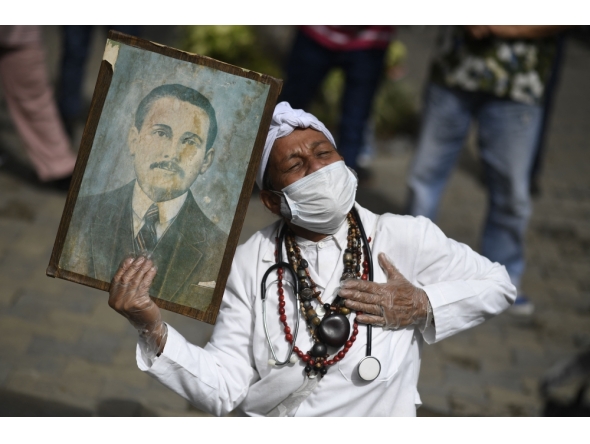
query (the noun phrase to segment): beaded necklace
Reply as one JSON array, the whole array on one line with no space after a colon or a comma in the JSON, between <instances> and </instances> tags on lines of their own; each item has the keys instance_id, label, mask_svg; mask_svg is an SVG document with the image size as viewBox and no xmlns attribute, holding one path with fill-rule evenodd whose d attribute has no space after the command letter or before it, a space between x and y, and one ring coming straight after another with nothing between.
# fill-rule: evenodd
<instances>
[{"instance_id":1,"label":"beaded necklace","mask_svg":"<svg viewBox=\"0 0 590 444\"><path fill-rule=\"evenodd\" d=\"M306 322L310 334L314 341L312 348L305 353L296 346L292 349L305 364L305 371L308 377L313 378L319 374L323 376L327 373L329 367L343 359L356 340L358 332L358 324L355 317L352 334L350 334L350 324L346 316L350 314L350 310L344 304L344 300L338 295L331 304L324 303L321 298L321 292L317 290L317 286L311 277L308 270L308 263L301 255L301 251L295 240L294 233L289 229L285 237L288 260L296 271L299 282L299 292L298 297L300 310ZM368 279L369 267L367 260L362 261L363 253L367 256L366 248L362 246L360 229L353 215L350 212L347 216L348 227L347 246L343 255L344 269L340 281L347 279ZM283 276L283 268L277 268L278 277L279 319L284 327L285 339L290 345L294 340L286 318L284 292L282 280ZM310 304L314 298L324 307L325 315L321 320ZM328 352L328 346L343 348L330 359ZM274 255L277 255L279 238L276 238L277 248ZM357 312L357 316L363 313Z\"/></svg>"}]
</instances>

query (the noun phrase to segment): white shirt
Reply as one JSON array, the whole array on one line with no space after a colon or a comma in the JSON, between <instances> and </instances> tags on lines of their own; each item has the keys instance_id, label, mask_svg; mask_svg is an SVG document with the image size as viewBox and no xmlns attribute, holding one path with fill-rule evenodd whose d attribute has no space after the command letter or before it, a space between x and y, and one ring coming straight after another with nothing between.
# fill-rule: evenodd
<instances>
[{"instance_id":1,"label":"white shirt","mask_svg":"<svg viewBox=\"0 0 590 444\"><path fill-rule=\"evenodd\" d=\"M292 414L296 416L414 416L421 402L417 389L422 342L432 343L478 324L509 307L517 294L504 267L477 254L465 245L449 239L427 218L386 214L380 217L356 205L371 243L375 282L385 282L386 278L377 261L377 253L385 252L404 276L427 293L434 312L435 326L428 326L422 333L415 327L386 331L379 327L373 327L372 353L382 364L381 374L372 382L364 382L357 376L356 365L365 356L366 326L360 324L357 339L345 358L331 367L315 389ZM141 340L137 349L138 366L201 409L222 416L235 409L247 415L263 416L300 387L305 378L302 361L279 368L269 365L271 354L264 332L260 291L261 279L268 267L274 263L275 240L280 221L252 235L247 242L237 248L218 318L210 341L203 349L191 344L169 325L166 346L161 356L152 362L144 352ZM347 223L337 233L317 243L298 240L303 256L309 263L310 273L322 291L322 299L328 303L335 296L343 266L341 252L346 246ZM267 285L267 323L271 340L279 359L285 359L287 346L279 319L276 274L272 273ZM289 324L293 330L297 306L292 292L285 290L286 307ZM305 353L313 343L302 319L296 344Z\"/></svg>"},{"instance_id":2,"label":"white shirt","mask_svg":"<svg viewBox=\"0 0 590 444\"><path fill-rule=\"evenodd\" d=\"M188 192L174 199L157 203L159 214L159 222L155 224L157 239L160 239L179 212L187 197ZM149 198L141 188L136 180L134 187L132 201L134 237L136 237L145 222L144 217L148 210L154 202Z\"/></svg>"}]
</instances>

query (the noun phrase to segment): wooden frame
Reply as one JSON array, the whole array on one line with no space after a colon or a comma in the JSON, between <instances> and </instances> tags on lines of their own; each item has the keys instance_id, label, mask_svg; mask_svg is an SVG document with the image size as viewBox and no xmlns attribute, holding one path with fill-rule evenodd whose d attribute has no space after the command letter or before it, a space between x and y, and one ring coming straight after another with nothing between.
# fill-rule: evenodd
<instances>
[{"instance_id":1,"label":"wooden frame","mask_svg":"<svg viewBox=\"0 0 590 444\"><path fill-rule=\"evenodd\" d=\"M211 149L215 155L208 156L206 150L197 177L185 193L184 203L164 232L159 234L154 253L154 260L159 267L158 274L166 273L158 289L149 293L158 306L211 324L215 323L254 183L257 169L282 81L209 58L185 52L110 30L103 60L100 69L72 180L46 275L108 291L113 272L103 265L124 259L119 257L121 241L116 240L119 226L136 236L147 218L136 224L134 219L137 188L148 189L151 185L140 184L147 151L151 154L161 152L147 147L155 137L167 137L171 146L183 146L211 140L211 127L217 119L217 135ZM187 122L194 122L197 114L210 125L202 138L173 139L173 135L138 135L147 124L138 124L139 107L133 108L129 97L148 99L145 91L155 91L159 85L177 82L179 76L187 80L181 87L201 92L192 82L207 86L201 95L209 99L214 116L206 115L204 109L176 97L160 96L148 103L146 119L156 113L155 109L175 110L174 122L184 121L178 103L193 112ZM155 253L175 224L193 234L205 226L192 246L202 249L180 256L177 250ZM207 215L197 223L193 212L184 225L179 225L181 216L192 203L188 199L213 199L190 190L197 184L219 198L214 200L222 219ZM121 134L119 121L129 120L127 143L114 143L114 133ZM174 262L182 268L197 256L201 257L190 273L181 272L168 266ZM129 195L126 206L119 203L108 206L109 196L122 195L124 190ZM111 184L133 173L137 178L124 186L113 189ZM166 174L160 170L171 164L162 160L162 167L144 167L150 174ZM134 250L127 253L137 254L140 243L127 235L123 243L131 242ZM170 185L166 195L171 198L184 187ZM204 179L203 167L208 161L213 179ZM215 281L202 281L199 273L210 278L217 269ZM190 236L182 232L177 238L188 244ZM170 176L181 177L174 169L168 169ZM158 260L167 264L167 271L162 271ZM129 115L130 108L136 109L134 121ZM142 66L145 71L131 70L132 66ZM101 254L103 248L114 254ZM155 60L153 67L144 60ZM186 173L195 169L186 168L181 172ZM122 115L124 119L115 118L113 114ZM228 240L222 246L225 232ZM223 231L223 222L230 229Z\"/></svg>"}]
</instances>

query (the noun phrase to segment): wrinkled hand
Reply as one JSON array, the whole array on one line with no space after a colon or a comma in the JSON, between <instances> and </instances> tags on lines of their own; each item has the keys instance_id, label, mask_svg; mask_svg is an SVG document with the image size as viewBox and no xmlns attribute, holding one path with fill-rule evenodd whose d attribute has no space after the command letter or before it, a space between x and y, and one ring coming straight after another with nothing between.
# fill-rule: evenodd
<instances>
[{"instance_id":1,"label":"wrinkled hand","mask_svg":"<svg viewBox=\"0 0 590 444\"><path fill-rule=\"evenodd\" d=\"M345 305L352 310L364 312L357 317L358 322L383 326L384 329L398 329L414 324L423 325L427 318L429 301L425 292L421 289L416 287L405 278L390 261L384 253L380 253L378 257L379 263L387 277L387 283L378 283L360 280L347 280L342 283L339 295L346 299Z\"/></svg>"},{"instance_id":2,"label":"wrinkled hand","mask_svg":"<svg viewBox=\"0 0 590 444\"><path fill-rule=\"evenodd\" d=\"M156 274L157 268L150 259L144 256L138 256L137 258L129 257L124 260L112 280L109 294L109 306L122 315L139 331L140 335L146 339L149 348L155 356L163 350L167 335L167 329L162 320L160 309L149 296L149 289Z\"/></svg>"}]
</instances>

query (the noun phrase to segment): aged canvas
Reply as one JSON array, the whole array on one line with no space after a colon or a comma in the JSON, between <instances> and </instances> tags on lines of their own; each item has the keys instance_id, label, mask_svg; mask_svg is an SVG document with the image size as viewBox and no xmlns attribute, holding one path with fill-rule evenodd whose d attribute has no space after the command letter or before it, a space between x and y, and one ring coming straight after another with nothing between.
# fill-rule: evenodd
<instances>
[{"instance_id":1,"label":"aged canvas","mask_svg":"<svg viewBox=\"0 0 590 444\"><path fill-rule=\"evenodd\" d=\"M122 260L129 254L149 253L159 268L150 293L161 306L210 322L215 318L247 203L238 204L249 196L253 185L255 166L269 123L269 110L274 106L280 83L274 79L197 56L190 60L182 60L153 50L163 50L148 42L113 34L107 42L103 64L110 79L84 167L75 197L70 190L71 215L67 215L68 204L60 228L63 239L58 241L47 274L71 279L103 289L108 285ZM186 58L185 53L167 48L169 55ZM93 130L86 127L84 138Z\"/></svg>"}]
</instances>

